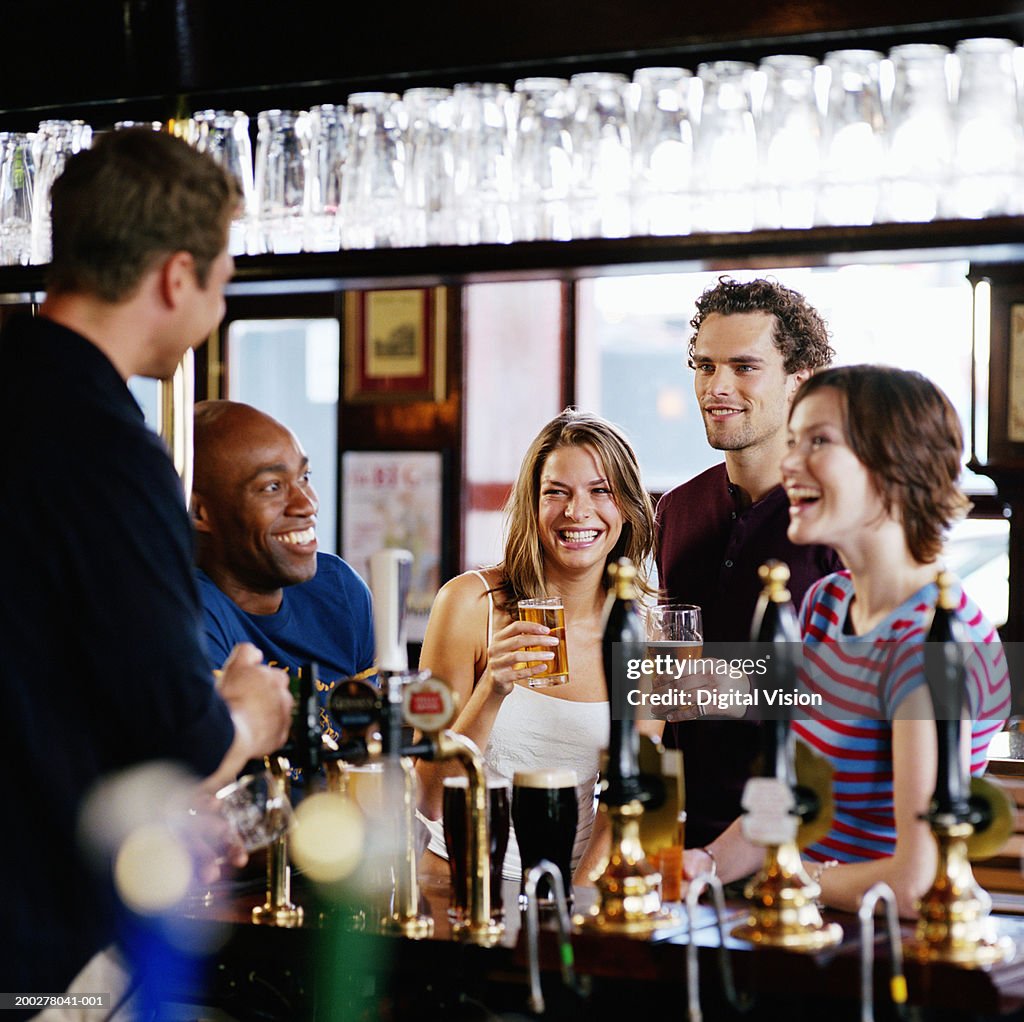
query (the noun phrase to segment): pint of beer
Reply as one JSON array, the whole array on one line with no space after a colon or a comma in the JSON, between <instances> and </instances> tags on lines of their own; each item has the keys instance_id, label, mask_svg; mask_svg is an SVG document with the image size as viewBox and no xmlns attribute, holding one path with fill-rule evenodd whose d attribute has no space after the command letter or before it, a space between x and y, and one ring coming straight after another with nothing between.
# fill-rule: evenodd
<instances>
[{"instance_id":1,"label":"pint of beer","mask_svg":"<svg viewBox=\"0 0 1024 1022\"><path fill-rule=\"evenodd\" d=\"M578 821L577 776L574 770L562 768L515 772L512 799L512 821L519 847L523 874L523 886L530 868L546 858L561 871L567 897L571 897L572 867L571 861ZM542 901L551 899L549 883L546 877L537 888Z\"/></svg>"},{"instance_id":2,"label":"pint of beer","mask_svg":"<svg viewBox=\"0 0 1024 1022\"><path fill-rule=\"evenodd\" d=\"M468 778L459 775L445 778L443 782L443 829L451 876L451 897L449 917L455 930L469 920L470 865L468 852L470 820ZM488 779L488 828L490 863L490 913L492 922L501 922L504 918L502 895L502 870L508 843L510 824L509 782L505 778L493 777Z\"/></svg>"},{"instance_id":3,"label":"pint of beer","mask_svg":"<svg viewBox=\"0 0 1024 1022\"><path fill-rule=\"evenodd\" d=\"M660 655L669 657L677 661L700 658L703 650L703 629L701 608L695 605L683 604L665 604L648 608L646 618L647 644L647 657L653 661Z\"/></svg>"},{"instance_id":4,"label":"pint of beer","mask_svg":"<svg viewBox=\"0 0 1024 1022\"><path fill-rule=\"evenodd\" d=\"M384 811L385 800L384 791L384 765L379 762L371 762L359 766L347 765L342 775L341 793L353 801L368 821L379 820Z\"/></svg>"},{"instance_id":5,"label":"pint of beer","mask_svg":"<svg viewBox=\"0 0 1024 1022\"><path fill-rule=\"evenodd\" d=\"M518 602L519 620L542 624L551 630L551 634L559 639L558 646L554 648L542 645L524 647L531 652L551 652L555 654L553 660L546 662L546 670L529 678L528 683L529 687L546 687L568 683L568 662L565 629L564 609L561 597L546 597L535 599L523 599ZM515 665L519 668L525 667L529 662Z\"/></svg>"}]
</instances>

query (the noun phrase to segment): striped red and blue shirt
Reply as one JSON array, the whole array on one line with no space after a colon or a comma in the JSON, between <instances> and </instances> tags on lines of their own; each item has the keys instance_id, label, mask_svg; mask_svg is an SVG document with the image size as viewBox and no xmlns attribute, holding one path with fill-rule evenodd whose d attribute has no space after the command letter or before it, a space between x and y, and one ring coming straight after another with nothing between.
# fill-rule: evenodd
<instances>
[{"instance_id":1,"label":"striped red and blue shirt","mask_svg":"<svg viewBox=\"0 0 1024 1022\"><path fill-rule=\"evenodd\" d=\"M925 682L924 645L938 593L935 582L922 587L867 634L849 636L844 631L854 592L849 572L843 571L820 580L807 592L801 610L804 664L801 673L801 689L822 695L822 706L806 707L792 725L794 734L832 764L835 814L828 836L803 851L811 859L851 862L893 855L896 839L893 790L892 719L902 700ZM954 593L959 602L956 617L963 623L971 646L965 686L972 733L971 772L978 775L986 769L988 744L1010 713L1011 691L1005 656L996 630L956 582Z\"/></svg>"}]
</instances>

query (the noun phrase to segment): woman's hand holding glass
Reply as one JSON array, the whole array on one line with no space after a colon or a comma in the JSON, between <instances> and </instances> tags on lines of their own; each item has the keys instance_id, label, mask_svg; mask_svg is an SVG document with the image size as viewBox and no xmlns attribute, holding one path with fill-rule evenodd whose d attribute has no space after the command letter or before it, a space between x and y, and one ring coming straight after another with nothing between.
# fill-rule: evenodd
<instances>
[{"instance_id":1,"label":"woman's hand holding glass","mask_svg":"<svg viewBox=\"0 0 1024 1022\"><path fill-rule=\"evenodd\" d=\"M744 695L750 691L751 686L750 679L744 675L739 680L726 674L710 673L715 670L714 665L721 665L726 662L705 657L700 665L694 662L693 672L678 678L666 675L655 675L653 688L656 693L677 692L672 701L651 705L650 712L654 718L673 724L686 720L699 720L704 717L727 717L735 719L743 716L746 712L745 701L735 701L737 695Z\"/></svg>"},{"instance_id":2,"label":"woman's hand holding glass","mask_svg":"<svg viewBox=\"0 0 1024 1022\"><path fill-rule=\"evenodd\" d=\"M705 657L685 662L681 674L677 664L669 664L670 670L653 675L653 692L658 694L677 693L671 702L650 705L651 713L656 718L670 723L712 717L742 718L748 709L744 698L750 693L750 680L745 673L732 671L729 662L714 658Z\"/></svg>"},{"instance_id":3,"label":"woman's hand holding glass","mask_svg":"<svg viewBox=\"0 0 1024 1022\"><path fill-rule=\"evenodd\" d=\"M514 620L496 633L488 650L488 664L486 674L494 693L501 696L508 695L517 681L526 680L544 674L554 657L559 641L549 628L533 622ZM528 647L548 647L542 650L531 651Z\"/></svg>"}]
</instances>

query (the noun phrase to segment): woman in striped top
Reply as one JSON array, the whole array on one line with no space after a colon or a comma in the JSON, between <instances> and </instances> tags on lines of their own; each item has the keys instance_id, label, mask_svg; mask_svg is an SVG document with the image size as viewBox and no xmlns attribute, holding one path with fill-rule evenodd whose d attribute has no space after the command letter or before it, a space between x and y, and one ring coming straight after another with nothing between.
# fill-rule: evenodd
<instances>
[{"instance_id":1,"label":"woman in striped top","mask_svg":"<svg viewBox=\"0 0 1024 1022\"><path fill-rule=\"evenodd\" d=\"M937 594L936 580L944 532L970 506L958 486L963 439L957 415L944 394L922 374L863 364L825 370L810 378L796 394L790 414L789 452L783 462L783 482L791 502L788 536L795 543L832 545L848 569L824 578L807 592L800 615L805 647L804 688L822 693L823 705L792 724L795 734L832 763L835 819L827 836L804 852L810 874L820 880L823 901L839 909L855 910L865 889L882 880L895 890L903 916L916 915L915 903L934 878L936 845L921 817L935 788L937 759L935 726L923 670L923 646ZM957 583L958 615L972 642L964 725L973 773L984 771L988 743L1010 712L1009 679L997 632ZM739 878L759 867L764 851L745 842L738 820L710 847L724 880ZM687 852L689 870L707 869L703 851Z\"/></svg>"}]
</instances>

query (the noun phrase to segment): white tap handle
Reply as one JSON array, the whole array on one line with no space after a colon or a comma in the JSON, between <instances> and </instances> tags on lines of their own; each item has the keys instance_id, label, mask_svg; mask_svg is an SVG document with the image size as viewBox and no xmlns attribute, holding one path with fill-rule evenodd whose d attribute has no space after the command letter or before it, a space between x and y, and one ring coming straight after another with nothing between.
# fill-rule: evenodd
<instances>
[{"instance_id":1,"label":"white tap handle","mask_svg":"<svg viewBox=\"0 0 1024 1022\"><path fill-rule=\"evenodd\" d=\"M408 594L413 556L409 550L388 548L376 552L370 556L370 585L373 596L374 622L376 635L377 661L378 670L382 672L403 672L408 670L408 657L405 634L405 603Z\"/></svg>"}]
</instances>

